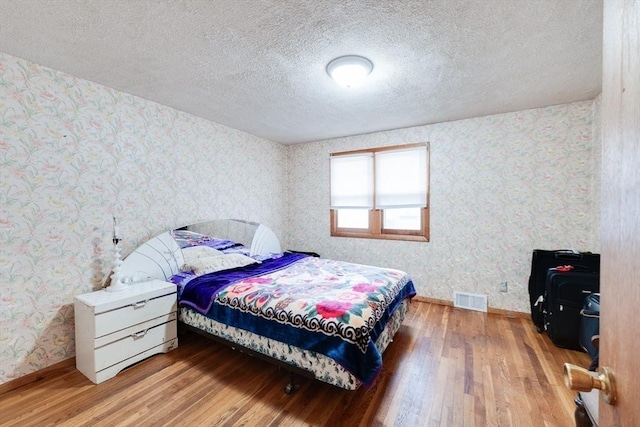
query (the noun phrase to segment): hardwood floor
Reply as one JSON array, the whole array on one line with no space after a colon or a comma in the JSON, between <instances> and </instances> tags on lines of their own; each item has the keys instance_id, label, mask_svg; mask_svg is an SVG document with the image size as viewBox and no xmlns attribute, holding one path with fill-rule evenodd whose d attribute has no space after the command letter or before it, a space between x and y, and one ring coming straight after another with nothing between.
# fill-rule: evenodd
<instances>
[{"instance_id":1,"label":"hardwood floor","mask_svg":"<svg viewBox=\"0 0 640 427\"><path fill-rule=\"evenodd\" d=\"M93 384L74 368L68 368L40 381L24 386L0 396L0 426L109 426L124 425L147 426L173 425L182 426L305 426L309 425L356 426L573 426L574 394L563 386L562 363L568 362L587 367L589 362L587 354L556 348L545 335L538 334L529 319L481 313L415 301L397 336L384 355L384 368L376 383L369 390L347 391L305 378L299 378L301 388L291 396L283 392L289 374L272 365L191 333L181 335L178 349L149 359L98 385Z\"/></svg>"}]
</instances>

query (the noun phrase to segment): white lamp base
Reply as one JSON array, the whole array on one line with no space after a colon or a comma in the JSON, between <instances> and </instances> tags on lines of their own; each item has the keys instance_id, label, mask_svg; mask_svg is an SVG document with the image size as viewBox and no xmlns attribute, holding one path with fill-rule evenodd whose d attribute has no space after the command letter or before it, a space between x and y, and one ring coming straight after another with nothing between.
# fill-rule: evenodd
<instances>
[{"instance_id":1,"label":"white lamp base","mask_svg":"<svg viewBox=\"0 0 640 427\"><path fill-rule=\"evenodd\" d=\"M126 290L129 286L121 281L120 272L120 267L122 263L120 251L119 240L114 238L115 245L114 246L114 266L113 273L111 277L111 285L104 289L109 292L116 292Z\"/></svg>"},{"instance_id":2,"label":"white lamp base","mask_svg":"<svg viewBox=\"0 0 640 427\"><path fill-rule=\"evenodd\" d=\"M105 291L112 292L117 292L122 291L128 289L128 285L122 282L118 281L119 282L112 282L112 284L104 289Z\"/></svg>"}]
</instances>

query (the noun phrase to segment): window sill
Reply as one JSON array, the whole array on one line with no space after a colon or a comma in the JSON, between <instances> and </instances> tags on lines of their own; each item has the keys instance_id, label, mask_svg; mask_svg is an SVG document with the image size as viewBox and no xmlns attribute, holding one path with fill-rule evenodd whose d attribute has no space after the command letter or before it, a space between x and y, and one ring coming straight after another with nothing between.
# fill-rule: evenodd
<instances>
[{"instance_id":1,"label":"window sill","mask_svg":"<svg viewBox=\"0 0 640 427\"><path fill-rule=\"evenodd\" d=\"M368 239L391 240L411 241L418 242L429 242L429 239L427 237L420 235L410 235L388 234L374 234L364 233L342 232L335 232L331 233L332 238L333 237L364 238Z\"/></svg>"}]
</instances>

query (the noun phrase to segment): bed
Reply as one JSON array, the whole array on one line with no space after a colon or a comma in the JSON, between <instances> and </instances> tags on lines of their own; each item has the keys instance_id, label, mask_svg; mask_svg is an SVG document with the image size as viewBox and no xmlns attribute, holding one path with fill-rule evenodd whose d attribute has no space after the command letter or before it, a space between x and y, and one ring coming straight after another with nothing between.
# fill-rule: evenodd
<instances>
[{"instance_id":1,"label":"bed","mask_svg":"<svg viewBox=\"0 0 640 427\"><path fill-rule=\"evenodd\" d=\"M261 224L235 220L218 220L169 231L146 242L127 257L121 265L121 275L134 286L136 282L152 279L171 281L178 286L179 326L226 343L235 348L283 366L292 374L285 390L288 394L295 389L295 374L307 376L349 390L371 386L382 368L382 354L401 325L416 290L408 274L399 270L350 263L322 258L312 254L281 250L279 240L269 228Z\"/></svg>"}]
</instances>

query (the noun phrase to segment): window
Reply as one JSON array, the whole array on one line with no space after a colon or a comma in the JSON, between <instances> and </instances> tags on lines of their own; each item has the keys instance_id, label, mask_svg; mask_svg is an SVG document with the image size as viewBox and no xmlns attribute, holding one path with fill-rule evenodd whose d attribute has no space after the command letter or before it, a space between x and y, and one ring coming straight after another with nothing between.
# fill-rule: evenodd
<instances>
[{"instance_id":1,"label":"window","mask_svg":"<svg viewBox=\"0 0 640 427\"><path fill-rule=\"evenodd\" d=\"M331 236L424 241L429 240L428 171L428 142L407 145L337 153L331 153Z\"/></svg>"}]
</instances>

